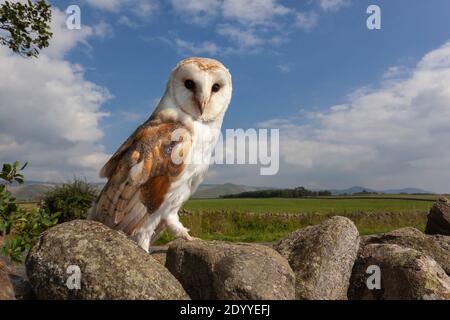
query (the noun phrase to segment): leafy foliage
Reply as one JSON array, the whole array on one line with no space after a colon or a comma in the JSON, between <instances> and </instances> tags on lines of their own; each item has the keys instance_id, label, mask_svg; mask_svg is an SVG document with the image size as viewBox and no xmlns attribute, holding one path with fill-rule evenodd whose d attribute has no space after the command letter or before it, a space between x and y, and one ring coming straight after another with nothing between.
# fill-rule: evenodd
<instances>
[{"instance_id":1,"label":"leafy foliage","mask_svg":"<svg viewBox=\"0 0 450 320\"><path fill-rule=\"evenodd\" d=\"M51 6L44 0L37 0L34 3L30 0L25 3L17 2L13 3L6 1L0 7L0 31L5 31L0 33L0 44L7 46L15 52L28 57L37 57L41 49L48 47L49 41L53 35L50 30L51 14Z\"/></svg>"},{"instance_id":2,"label":"leafy foliage","mask_svg":"<svg viewBox=\"0 0 450 320\"><path fill-rule=\"evenodd\" d=\"M23 253L31 249L36 242L42 232L55 225L58 223L59 213L51 213L46 210L40 209L36 209L28 211L26 210L20 209L10 216L10 223L12 227L12 232L5 242L2 248L0 249L0 253L9 256L12 261L20 263L22 260Z\"/></svg>"},{"instance_id":3,"label":"leafy foliage","mask_svg":"<svg viewBox=\"0 0 450 320\"><path fill-rule=\"evenodd\" d=\"M0 235L5 235L10 233L11 229L11 223L10 218L14 213L18 211L18 208L15 197L11 196L7 189L7 185L16 182L22 184L24 178L21 172L27 166L27 162L26 164L19 168L20 164L16 161L13 165L9 164L4 164L1 172L0 173L0 178L6 183L0 184Z\"/></svg>"},{"instance_id":4,"label":"leafy foliage","mask_svg":"<svg viewBox=\"0 0 450 320\"><path fill-rule=\"evenodd\" d=\"M30 249L35 243L41 233L50 227L58 223L59 213L51 213L47 210L41 209L26 210L22 209L17 205L16 200L7 190L7 186L15 182L22 184L25 178L21 172L28 164L21 166L17 161L13 164L4 164L0 176L3 181L0 185L0 235L7 238L0 250L0 254L7 255L13 262L21 262L24 252Z\"/></svg>"},{"instance_id":5,"label":"leafy foliage","mask_svg":"<svg viewBox=\"0 0 450 320\"><path fill-rule=\"evenodd\" d=\"M60 212L59 222L61 223L77 219L85 219L87 216L87 212L90 207L97 196L97 190L87 182L83 180L75 178L73 182L67 183L57 187L48 192L44 197L42 207L50 212Z\"/></svg>"}]
</instances>

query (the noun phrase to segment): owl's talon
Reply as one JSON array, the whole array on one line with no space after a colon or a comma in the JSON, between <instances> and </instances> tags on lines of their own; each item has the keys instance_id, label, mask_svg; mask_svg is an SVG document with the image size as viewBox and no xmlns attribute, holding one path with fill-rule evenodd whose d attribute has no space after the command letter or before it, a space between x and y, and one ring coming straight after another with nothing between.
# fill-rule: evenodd
<instances>
[{"instance_id":1,"label":"owl's talon","mask_svg":"<svg viewBox=\"0 0 450 320\"><path fill-rule=\"evenodd\" d=\"M195 237L193 237L188 234L188 235L182 237L182 239L186 240L187 241L199 241L202 239Z\"/></svg>"}]
</instances>

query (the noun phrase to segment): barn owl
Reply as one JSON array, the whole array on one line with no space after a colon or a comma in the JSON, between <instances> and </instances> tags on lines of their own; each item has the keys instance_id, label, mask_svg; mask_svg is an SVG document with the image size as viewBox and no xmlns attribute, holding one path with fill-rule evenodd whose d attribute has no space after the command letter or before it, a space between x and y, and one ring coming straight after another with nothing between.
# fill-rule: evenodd
<instances>
[{"instance_id":1,"label":"barn owl","mask_svg":"<svg viewBox=\"0 0 450 320\"><path fill-rule=\"evenodd\" d=\"M232 90L231 74L223 64L216 60L203 58L189 58L180 62L172 72L164 94L155 110L148 120L138 128L119 148L101 170L100 176L109 179L90 210L88 219L101 222L114 229L123 231L141 247L148 252L150 245L156 241L164 230L171 232L175 237L192 240L188 229L183 226L179 219L178 212L182 205L194 193L207 172L210 159L219 135L224 115L231 100ZM200 158L204 161L192 161Z\"/></svg>"}]
</instances>

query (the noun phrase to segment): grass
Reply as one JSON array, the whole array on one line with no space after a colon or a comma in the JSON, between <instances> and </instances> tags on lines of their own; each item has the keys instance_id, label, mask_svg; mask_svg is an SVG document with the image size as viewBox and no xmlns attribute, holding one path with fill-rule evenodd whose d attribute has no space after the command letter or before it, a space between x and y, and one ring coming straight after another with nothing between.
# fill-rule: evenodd
<instances>
[{"instance_id":1,"label":"grass","mask_svg":"<svg viewBox=\"0 0 450 320\"><path fill-rule=\"evenodd\" d=\"M207 240L219 240L237 242L271 242L276 241L284 237L292 231L312 225L318 224L336 214L319 214L315 213L295 214L261 214L230 212L225 212L198 212L185 214L181 215L181 220L185 226L191 230L191 235ZM360 213L346 214L344 215L353 221L362 235L386 232L405 227L414 227L423 231L426 223L426 213L415 212L409 213L370 213L358 212ZM161 245L174 239L165 233L159 242Z\"/></svg>"},{"instance_id":2,"label":"grass","mask_svg":"<svg viewBox=\"0 0 450 320\"><path fill-rule=\"evenodd\" d=\"M355 223L361 235L387 232L404 227L414 227L423 231L426 223L426 216L437 196L430 196L391 195L393 196L347 197L335 197L296 199L199 199L188 201L183 208L189 213L181 215L181 220L186 227L190 229L192 235L207 240L218 240L238 242L270 242L279 240L291 232L297 229L320 223L331 216L340 215L348 217ZM174 240L171 236L165 233L158 243L162 244ZM24 208L32 208L38 204L24 203Z\"/></svg>"},{"instance_id":3,"label":"grass","mask_svg":"<svg viewBox=\"0 0 450 320\"><path fill-rule=\"evenodd\" d=\"M190 229L193 236L208 240L219 240L241 242L270 242L278 240L295 230L320 223L331 216L340 215L348 217L355 223L361 235L365 235L386 232L405 227L414 227L424 231L426 220L426 216L438 196L423 196L399 195L379 196L370 196L332 197L297 199L283 199L279 198L267 199L197 199L188 201L184 207L190 214L180 216L183 224ZM163 244L173 239L166 233L159 242Z\"/></svg>"},{"instance_id":4,"label":"grass","mask_svg":"<svg viewBox=\"0 0 450 320\"><path fill-rule=\"evenodd\" d=\"M20 202L18 203L21 208L27 210L31 210L37 208L39 205L39 203L34 201L31 201L27 202Z\"/></svg>"},{"instance_id":5,"label":"grass","mask_svg":"<svg viewBox=\"0 0 450 320\"><path fill-rule=\"evenodd\" d=\"M404 199L370 198L371 199L354 197L340 199L332 198L283 199L279 198L267 199L197 199L188 201L185 205L184 208L192 212L207 212L230 211L244 213L252 212L255 213L287 213L296 214L300 213L337 214L347 214L361 212L371 213L388 212L402 213L413 212L428 212L433 204L433 201L411 200Z\"/></svg>"}]
</instances>

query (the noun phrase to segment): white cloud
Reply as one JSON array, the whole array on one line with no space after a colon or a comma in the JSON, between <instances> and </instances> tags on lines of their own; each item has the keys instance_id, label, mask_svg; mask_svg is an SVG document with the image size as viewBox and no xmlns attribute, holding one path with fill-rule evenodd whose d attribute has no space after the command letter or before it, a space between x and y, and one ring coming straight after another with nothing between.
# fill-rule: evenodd
<instances>
[{"instance_id":1,"label":"white cloud","mask_svg":"<svg viewBox=\"0 0 450 320\"><path fill-rule=\"evenodd\" d=\"M313 29L318 25L319 15L312 11L310 12L298 12L296 15L296 20L295 25L299 28L308 31Z\"/></svg>"},{"instance_id":2,"label":"white cloud","mask_svg":"<svg viewBox=\"0 0 450 320\"><path fill-rule=\"evenodd\" d=\"M384 73L383 78L387 80L392 79L396 79L404 77L409 75L410 71L407 67L403 66L392 66Z\"/></svg>"},{"instance_id":3,"label":"white cloud","mask_svg":"<svg viewBox=\"0 0 450 320\"><path fill-rule=\"evenodd\" d=\"M131 19L131 18L125 15L122 15L117 21L118 24L121 25L131 28L136 28L140 26L141 24L135 21L135 19Z\"/></svg>"},{"instance_id":4,"label":"white cloud","mask_svg":"<svg viewBox=\"0 0 450 320\"><path fill-rule=\"evenodd\" d=\"M158 1L154 0L85 0L86 3L90 5L99 9L117 13L121 11L128 11L139 17L147 17L151 15L158 10L159 6Z\"/></svg>"},{"instance_id":5,"label":"white cloud","mask_svg":"<svg viewBox=\"0 0 450 320\"><path fill-rule=\"evenodd\" d=\"M54 35L49 48L45 49L37 59L26 59L12 53L6 48L0 46L0 73L3 77L0 86L0 162L17 160L31 162L25 173L28 179L57 180L71 177L75 174L95 179L99 168L108 156L100 142L103 135L99 122L106 114L101 111L101 105L111 97L107 90L85 79L82 67L63 60L64 54L81 43L85 43L89 37L102 34L95 31L95 27L85 27L80 30L66 30L64 13L54 7L53 12L52 30Z\"/></svg>"},{"instance_id":6,"label":"white cloud","mask_svg":"<svg viewBox=\"0 0 450 320\"><path fill-rule=\"evenodd\" d=\"M282 73L289 73L291 71L291 67L285 64L280 64L276 65L276 68Z\"/></svg>"},{"instance_id":7,"label":"white cloud","mask_svg":"<svg viewBox=\"0 0 450 320\"><path fill-rule=\"evenodd\" d=\"M171 0L172 7L176 12L180 13L190 20L196 23L203 24L207 22L216 17L221 9L222 5L222 0Z\"/></svg>"},{"instance_id":8,"label":"white cloud","mask_svg":"<svg viewBox=\"0 0 450 320\"><path fill-rule=\"evenodd\" d=\"M120 117L126 121L131 122L141 122L145 120L145 118L148 118L148 115L146 114L139 113L135 112L123 111L121 112L120 113Z\"/></svg>"},{"instance_id":9,"label":"white cloud","mask_svg":"<svg viewBox=\"0 0 450 320\"><path fill-rule=\"evenodd\" d=\"M450 47L450 42L427 54L410 73L409 77L386 80L379 89L371 90L364 88L353 93L346 104L331 107L328 111L310 113L302 116L307 118L307 124L294 120L285 119L268 121L259 125L282 128L281 151L285 168L291 175L295 175L300 184L314 185L318 184L324 187L344 187L350 184L361 184L374 188L392 188L409 186L418 187L435 191L450 192L450 184Z\"/></svg>"},{"instance_id":10,"label":"white cloud","mask_svg":"<svg viewBox=\"0 0 450 320\"><path fill-rule=\"evenodd\" d=\"M112 26L108 23L104 21L100 21L97 25L95 25L93 29L94 35L99 37L102 38L110 38L114 36L114 32Z\"/></svg>"},{"instance_id":11,"label":"white cloud","mask_svg":"<svg viewBox=\"0 0 450 320\"><path fill-rule=\"evenodd\" d=\"M227 18L233 19L245 24L266 24L272 22L273 19L278 16L283 16L291 12L292 10L278 3L280 2L276 0L250 0L246 1L236 0L224 0L223 7L223 15Z\"/></svg>"},{"instance_id":12,"label":"white cloud","mask_svg":"<svg viewBox=\"0 0 450 320\"><path fill-rule=\"evenodd\" d=\"M207 41L201 42L199 43L195 43L187 41L178 38L174 40L174 44L178 49L180 53L187 53L196 55L205 54L211 56L217 55L218 54L220 49L215 43Z\"/></svg>"},{"instance_id":13,"label":"white cloud","mask_svg":"<svg viewBox=\"0 0 450 320\"><path fill-rule=\"evenodd\" d=\"M51 29L53 33L53 37L50 41L50 46L42 51L47 56L54 58L62 58L65 54L76 46L80 45L87 45L86 39L94 34L94 30L91 26L82 25L80 30L70 30L65 27L67 16L62 12L55 8L52 11Z\"/></svg>"},{"instance_id":14,"label":"white cloud","mask_svg":"<svg viewBox=\"0 0 450 320\"><path fill-rule=\"evenodd\" d=\"M117 11L121 8L122 4L121 3L125 1L119 0L85 0L85 2L92 6L96 7L100 9L111 11Z\"/></svg>"},{"instance_id":15,"label":"white cloud","mask_svg":"<svg viewBox=\"0 0 450 320\"><path fill-rule=\"evenodd\" d=\"M321 8L326 11L330 10L331 11L336 11L344 7L350 6L351 2L351 0L318 0Z\"/></svg>"},{"instance_id":16,"label":"white cloud","mask_svg":"<svg viewBox=\"0 0 450 320\"><path fill-rule=\"evenodd\" d=\"M232 41L234 46L230 46L219 51L223 54L236 54L260 52L271 45L278 45L289 41L289 34L298 29L306 31L310 31L318 25L319 15L313 11L302 12L283 4L281 0L170 0L170 6L177 15L190 24L198 24L204 26L211 23L216 24L215 30L218 34L226 37ZM117 21L119 25L135 28L143 26L146 20L141 19L148 17L162 7L159 0L83 0L88 4L100 9L121 14ZM219 52L214 49L216 40L212 39L201 42L201 48L194 50L190 45L192 41L181 42L177 47L183 47L182 52ZM318 0L319 7L326 11L335 11L351 4L351 0ZM310 7L314 2L307 2ZM224 30L221 26L227 26Z\"/></svg>"},{"instance_id":17,"label":"white cloud","mask_svg":"<svg viewBox=\"0 0 450 320\"><path fill-rule=\"evenodd\" d=\"M265 41L264 39L256 35L255 30L251 29L246 29L248 30L243 29L230 25L219 25L217 29L217 33L223 36L229 37L233 41L238 44L239 47L255 47L263 44Z\"/></svg>"},{"instance_id":18,"label":"white cloud","mask_svg":"<svg viewBox=\"0 0 450 320\"><path fill-rule=\"evenodd\" d=\"M236 0L171 0L172 7L176 12L188 17L190 22L203 24L217 18L227 21L237 22L245 26L266 25L272 24L277 17L282 17L294 11L280 4L278 0L250 0L246 1Z\"/></svg>"},{"instance_id":19,"label":"white cloud","mask_svg":"<svg viewBox=\"0 0 450 320\"><path fill-rule=\"evenodd\" d=\"M318 25L319 15L314 11L298 11L292 7L287 7L278 0L251 0L247 1L235 0L171 0L172 8L190 22L204 25L212 22L216 24L216 33L229 39L232 45L219 51L223 54L247 54L259 52L273 45L279 45L289 41L289 34L293 32L295 28L307 31L314 29ZM348 5L348 1L324 0L319 3L324 10L336 10L343 6Z\"/></svg>"}]
</instances>

